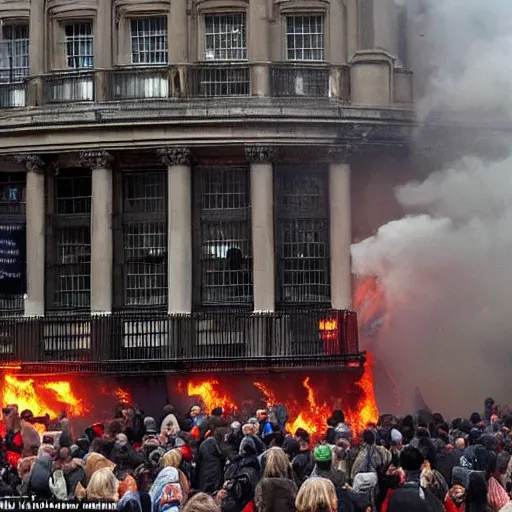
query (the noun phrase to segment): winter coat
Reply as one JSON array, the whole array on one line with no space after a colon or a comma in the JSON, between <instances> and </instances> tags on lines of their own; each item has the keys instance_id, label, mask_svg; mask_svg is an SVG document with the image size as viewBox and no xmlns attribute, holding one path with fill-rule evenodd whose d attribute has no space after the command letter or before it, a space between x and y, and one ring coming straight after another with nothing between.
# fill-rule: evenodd
<instances>
[{"instance_id":1,"label":"winter coat","mask_svg":"<svg viewBox=\"0 0 512 512\"><path fill-rule=\"evenodd\" d=\"M296 479L299 488L310 475L313 470L314 466L314 461L312 452L310 450L306 450L301 452L294 457L292 461L292 468Z\"/></svg>"},{"instance_id":2,"label":"winter coat","mask_svg":"<svg viewBox=\"0 0 512 512\"><path fill-rule=\"evenodd\" d=\"M29 481L28 492L40 498L51 498L51 493L49 485L49 481L52 473L52 460L48 455L43 455L37 458L32 469Z\"/></svg>"},{"instance_id":3,"label":"winter coat","mask_svg":"<svg viewBox=\"0 0 512 512\"><path fill-rule=\"evenodd\" d=\"M71 500L75 498L75 491L78 484L80 482L84 488L87 486L87 478L85 470L85 466L84 462L80 459L73 459L69 462L65 463L62 467L62 469L66 483L68 498Z\"/></svg>"},{"instance_id":4,"label":"winter coat","mask_svg":"<svg viewBox=\"0 0 512 512\"><path fill-rule=\"evenodd\" d=\"M214 438L208 438L201 444L199 449L196 469L197 473L197 479L196 488L202 492L211 493L217 491L222 487L223 481L223 467L224 463L221 451Z\"/></svg>"},{"instance_id":5,"label":"winter coat","mask_svg":"<svg viewBox=\"0 0 512 512\"><path fill-rule=\"evenodd\" d=\"M150 490L150 494L153 512L179 512L184 501L183 491L179 482L179 474L177 469L169 466L162 469L158 474Z\"/></svg>"},{"instance_id":6,"label":"winter coat","mask_svg":"<svg viewBox=\"0 0 512 512\"><path fill-rule=\"evenodd\" d=\"M412 472L407 475L407 480L391 493L388 500L387 512L444 512L444 506L431 492L421 487L419 481L419 472Z\"/></svg>"},{"instance_id":7,"label":"winter coat","mask_svg":"<svg viewBox=\"0 0 512 512\"><path fill-rule=\"evenodd\" d=\"M226 483L228 481L228 492L222 503L222 512L241 512L248 503L253 499L256 486L260 478L260 465L255 455L239 455L226 466L224 475ZM241 485L234 484L242 481Z\"/></svg>"}]
</instances>

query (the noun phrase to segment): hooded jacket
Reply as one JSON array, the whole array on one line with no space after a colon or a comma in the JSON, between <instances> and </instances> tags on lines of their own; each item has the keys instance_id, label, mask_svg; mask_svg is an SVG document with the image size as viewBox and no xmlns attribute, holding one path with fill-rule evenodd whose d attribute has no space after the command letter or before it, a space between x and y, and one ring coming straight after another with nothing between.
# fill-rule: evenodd
<instances>
[{"instance_id":1,"label":"hooded jacket","mask_svg":"<svg viewBox=\"0 0 512 512\"><path fill-rule=\"evenodd\" d=\"M197 466L197 481L196 488L201 491L208 493L212 493L219 490L222 486L224 480L223 475L223 460L222 453L215 439L213 438L207 438L200 446L198 453Z\"/></svg>"}]
</instances>

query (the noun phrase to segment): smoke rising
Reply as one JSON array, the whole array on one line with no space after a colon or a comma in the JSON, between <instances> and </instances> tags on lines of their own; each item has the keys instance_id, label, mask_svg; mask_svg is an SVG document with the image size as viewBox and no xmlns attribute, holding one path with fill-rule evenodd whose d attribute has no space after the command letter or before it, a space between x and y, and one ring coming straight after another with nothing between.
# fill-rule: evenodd
<instances>
[{"instance_id":1,"label":"smoke rising","mask_svg":"<svg viewBox=\"0 0 512 512\"><path fill-rule=\"evenodd\" d=\"M396 189L396 197L405 217L382 225L374 236L352 246L353 272L357 276L375 275L384 291L388 320L372 344L375 354L388 368L404 393L403 411L411 412L414 386L419 386L428 403L435 409L450 415L467 415L473 410L483 410L483 400L490 395L503 405L512 400L508 393L508 379L512 357L512 181L512 142L508 142L508 157L468 155L454 164L448 162L422 181L404 184ZM426 0L420 3L415 0L395 0L409 10L409 39L415 52L411 64L428 76L423 94L418 103L419 119L426 125L442 111L464 120L466 125L486 125L492 128L512 121L512 3L508 0ZM417 142L424 147L423 132L419 129Z\"/></svg>"}]
</instances>

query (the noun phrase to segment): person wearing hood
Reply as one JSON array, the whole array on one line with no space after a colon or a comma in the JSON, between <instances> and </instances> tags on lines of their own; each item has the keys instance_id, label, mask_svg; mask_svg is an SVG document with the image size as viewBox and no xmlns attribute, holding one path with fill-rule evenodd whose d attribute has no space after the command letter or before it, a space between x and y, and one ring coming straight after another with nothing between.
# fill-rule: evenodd
<instances>
[{"instance_id":1,"label":"person wearing hood","mask_svg":"<svg viewBox=\"0 0 512 512\"><path fill-rule=\"evenodd\" d=\"M110 460L116 464L116 475L121 478L125 473L133 470L144 462L144 456L141 454L136 452L133 447L128 441L126 435L121 433L116 435L114 447L111 453Z\"/></svg>"},{"instance_id":2,"label":"person wearing hood","mask_svg":"<svg viewBox=\"0 0 512 512\"><path fill-rule=\"evenodd\" d=\"M307 480L314 468L314 463L313 454L310 445L310 439L309 434L303 430L300 432L296 432L297 440L299 444L299 452L293 459L291 463L295 478L296 478L296 482L299 488Z\"/></svg>"},{"instance_id":3,"label":"person wearing hood","mask_svg":"<svg viewBox=\"0 0 512 512\"><path fill-rule=\"evenodd\" d=\"M220 489L224 480L223 475L224 459L219 444L222 439L221 436L222 433L214 432L214 435L209 437L202 442L199 448L198 453L196 469L196 474L197 480L195 488L200 491L212 494Z\"/></svg>"},{"instance_id":4,"label":"person wearing hood","mask_svg":"<svg viewBox=\"0 0 512 512\"><path fill-rule=\"evenodd\" d=\"M179 474L176 468L169 466L161 470L154 481L149 492L153 512L179 512L184 504L185 499L183 491L179 481Z\"/></svg>"},{"instance_id":5,"label":"person wearing hood","mask_svg":"<svg viewBox=\"0 0 512 512\"><path fill-rule=\"evenodd\" d=\"M67 499L74 499L77 486L79 481L84 488L87 486L87 478L85 470L85 464L83 460L75 458L72 458L70 449L66 447L58 449L53 465L53 472L61 470L66 483L67 495Z\"/></svg>"},{"instance_id":6,"label":"person wearing hood","mask_svg":"<svg viewBox=\"0 0 512 512\"><path fill-rule=\"evenodd\" d=\"M179 423L175 414L172 412L165 416L161 423L160 428L160 434L161 438L167 440L171 437L174 438L178 434L181 429Z\"/></svg>"},{"instance_id":7,"label":"person wearing hood","mask_svg":"<svg viewBox=\"0 0 512 512\"><path fill-rule=\"evenodd\" d=\"M33 465L28 484L28 490L29 494L34 495L38 498L51 498L52 495L49 484L52 473L52 458L48 454L43 452L37 458Z\"/></svg>"}]
</instances>

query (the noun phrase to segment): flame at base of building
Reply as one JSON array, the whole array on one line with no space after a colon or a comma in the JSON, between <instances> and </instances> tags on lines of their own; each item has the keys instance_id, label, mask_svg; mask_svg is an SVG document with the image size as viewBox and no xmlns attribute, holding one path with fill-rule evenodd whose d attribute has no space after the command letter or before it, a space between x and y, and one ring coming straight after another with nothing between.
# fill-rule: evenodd
<instances>
[{"instance_id":1,"label":"flame at base of building","mask_svg":"<svg viewBox=\"0 0 512 512\"><path fill-rule=\"evenodd\" d=\"M347 420L356 432L365 428L368 423L375 423L378 419L378 411L374 395L372 364L372 359L369 355L364 370L360 368L345 369L341 371L304 371L252 374L220 374L215 377L199 374L189 377L174 375L150 379L132 378L119 379L95 376L83 377L72 377L65 375L50 377L31 377L8 373L0 374L0 397L2 406L17 405L19 412L29 408L35 416L47 416L55 422L64 413L72 422L76 434L85 427L96 421L106 421L112 419L116 403L136 404L148 415L159 416L165 403L171 403L184 414L192 404L200 404L207 413L216 407L222 407L226 414L236 419L245 420L255 414L256 409L284 404L288 412L288 428L292 433L298 428L304 428L316 439L325 431L327 418L337 409L343 410Z\"/></svg>"}]
</instances>

